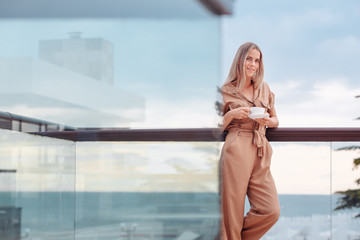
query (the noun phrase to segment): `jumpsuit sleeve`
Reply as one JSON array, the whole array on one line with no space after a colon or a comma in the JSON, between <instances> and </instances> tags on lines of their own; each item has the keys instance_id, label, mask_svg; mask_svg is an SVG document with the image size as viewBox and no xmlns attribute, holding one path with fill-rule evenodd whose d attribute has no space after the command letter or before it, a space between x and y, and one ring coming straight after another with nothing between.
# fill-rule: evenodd
<instances>
[{"instance_id":1,"label":"jumpsuit sleeve","mask_svg":"<svg viewBox=\"0 0 360 240\"><path fill-rule=\"evenodd\" d=\"M269 104L271 109L274 109L275 101L275 97L274 93L270 91L269 98Z\"/></svg>"}]
</instances>

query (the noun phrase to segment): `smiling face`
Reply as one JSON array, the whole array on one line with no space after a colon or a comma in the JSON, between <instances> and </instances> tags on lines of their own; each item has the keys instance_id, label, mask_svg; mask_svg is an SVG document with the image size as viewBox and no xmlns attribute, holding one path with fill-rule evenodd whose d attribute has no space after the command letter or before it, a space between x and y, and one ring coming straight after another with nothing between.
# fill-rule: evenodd
<instances>
[{"instance_id":1,"label":"smiling face","mask_svg":"<svg viewBox=\"0 0 360 240\"><path fill-rule=\"evenodd\" d=\"M248 86L252 83L255 90L260 86L263 81L264 76L264 72L263 55L259 47L254 43L250 42L246 42L240 46L236 53L230 69L229 74L227 78L226 83L230 83L235 84L237 89L243 89L245 85Z\"/></svg>"},{"instance_id":2,"label":"smiling face","mask_svg":"<svg viewBox=\"0 0 360 240\"><path fill-rule=\"evenodd\" d=\"M261 55L259 51L255 49L251 49L245 60L245 67L244 65L245 71L245 75L247 80L251 80L251 79L259 68L261 59Z\"/></svg>"}]
</instances>

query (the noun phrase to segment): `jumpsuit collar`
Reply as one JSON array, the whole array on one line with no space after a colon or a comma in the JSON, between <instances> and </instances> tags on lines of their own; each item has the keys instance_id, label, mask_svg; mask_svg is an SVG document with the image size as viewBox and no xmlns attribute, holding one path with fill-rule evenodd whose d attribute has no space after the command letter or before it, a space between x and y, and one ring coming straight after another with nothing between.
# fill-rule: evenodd
<instances>
[{"instance_id":1,"label":"jumpsuit collar","mask_svg":"<svg viewBox=\"0 0 360 240\"><path fill-rule=\"evenodd\" d=\"M257 89L254 89L253 98L252 100L247 98L247 97L237 91L237 87L235 82L230 82L226 84L226 92L231 95L242 99L247 101L248 102L252 105L255 106L255 101L259 98L260 92L260 88L261 84Z\"/></svg>"},{"instance_id":2,"label":"jumpsuit collar","mask_svg":"<svg viewBox=\"0 0 360 240\"><path fill-rule=\"evenodd\" d=\"M260 157L264 156L263 155L263 151L265 139L265 133L266 129L259 129L259 125L255 121L250 128L250 126L244 128L240 125L238 129L240 131L246 130L244 131L249 131L249 130L253 132L253 142L257 147L257 155ZM238 98L240 98L246 101L252 105L252 106L256 106L255 101L259 98L260 94L260 86L256 89L254 91L253 100L250 100L242 94L237 91L236 84L233 82L229 82L226 86L226 93Z\"/></svg>"}]
</instances>

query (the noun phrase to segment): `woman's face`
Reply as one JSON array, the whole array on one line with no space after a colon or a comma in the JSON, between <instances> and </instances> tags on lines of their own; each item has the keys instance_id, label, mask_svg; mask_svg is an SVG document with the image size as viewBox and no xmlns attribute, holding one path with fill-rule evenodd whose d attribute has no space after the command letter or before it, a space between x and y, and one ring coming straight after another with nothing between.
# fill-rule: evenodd
<instances>
[{"instance_id":1,"label":"woman's face","mask_svg":"<svg viewBox=\"0 0 360 240\"><path fill-rule=\"evenodd\" d=\"M247 79L251 79L258 69L260 64L260 53L258 50L254 49L252 49L246 58L245 63L245 74Z\"/></svg>"}]
</instances>

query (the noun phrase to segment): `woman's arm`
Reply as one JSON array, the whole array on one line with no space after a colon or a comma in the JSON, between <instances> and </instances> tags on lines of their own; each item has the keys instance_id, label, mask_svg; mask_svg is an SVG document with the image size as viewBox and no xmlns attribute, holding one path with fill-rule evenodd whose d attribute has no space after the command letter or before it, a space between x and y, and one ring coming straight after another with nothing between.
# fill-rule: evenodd
<instances>
[{"instance_id":1,"label":"woman's arm","mask_svg":"<svg viewBox=\"0 0 360 240\"><path fill-rule=\"evenodd\" d=\"M223 117L223 122L222 126L221 131L224 131L229 124L230 124L233 119L247 119L250 113L250 108L248 107L240 107L238 108L232 109L225 113L225 114Z\"/></svg>"}]
</instances>

